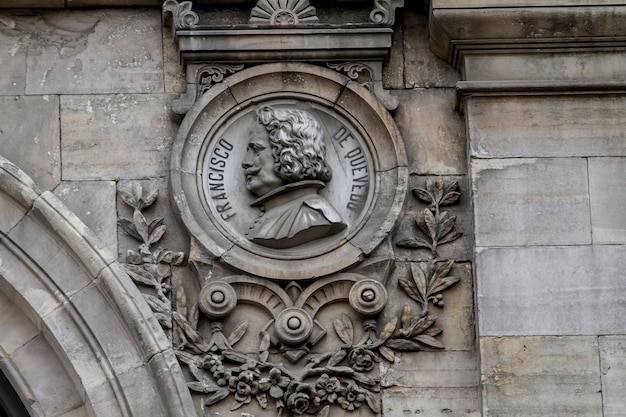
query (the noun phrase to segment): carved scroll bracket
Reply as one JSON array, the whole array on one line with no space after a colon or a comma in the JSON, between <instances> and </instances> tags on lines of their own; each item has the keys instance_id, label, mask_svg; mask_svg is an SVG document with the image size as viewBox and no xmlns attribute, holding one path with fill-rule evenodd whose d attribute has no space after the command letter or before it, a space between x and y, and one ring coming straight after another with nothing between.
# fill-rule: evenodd
<instances>
[{"instance_id":1,"label":"carved scroll bracket","mask_svg":"<svg viewBox=\"0 0 626 417\"><path fill-rule=\"evenodd\" d=\"M327 63L328 67L346 75L351 79L359 83L372 92L388 111L393 111L399 106L399 99L391 95L388 90L384 89L382 81L382 62L378 61L372 61L370 62L345 62L335 63L331 62Z\"/></svg>"}]
</instances>

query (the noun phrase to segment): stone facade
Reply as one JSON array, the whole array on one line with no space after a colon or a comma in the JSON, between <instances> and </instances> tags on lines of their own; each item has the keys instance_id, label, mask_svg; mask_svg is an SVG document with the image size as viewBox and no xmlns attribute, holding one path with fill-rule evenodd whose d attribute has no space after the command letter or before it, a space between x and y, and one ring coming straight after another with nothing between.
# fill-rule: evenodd
<instances>
[{"instance_id":1,"label":"stone facade","mask_svg":"<svg viewBox=\"0 0 626 417\"><path fill-rule=\"evenodd\" d=\"M31 0L19 6L0 0L0 122L0 367L32 416L256 416L285 415L483 417L580 416L603 417L624 415L625 342L626 162L623 38L626 26L626 7L619 1L470 0L310 2L318 10L268 17L258 8L252 25L274 24L277 18L301 19L306 28L290 38L263 27L248 38L227 38L236 25L246 25L255 1L205 0L193 5L200 23L225 31L198 54L198 41L176 22L195 17L182 7L163 13L161 0ZM203 137L192 130L233 107L218 92L228 89L239 106L252 97L289 90L346 107L345 120L359 119L375 140L362 139L377 162L378 202L364 226L345 240L356 248L324 259L320 272L296 273L293 261L264 263L241 251L221 225L210 232L209 244L194 231L183 198L194 184L195 172L187 168L189 149L201 149ZM376 317L374 333L385 349L376 352L375 367L352 388L343 387L329 407L263 406L263 398L203 380L191 354L226 351L227 360L252 351L268 363L286 361L275 346L287 346L296 370L306 365L280 326L281 310L292 312L304 295L320 294L335 279L337 292L361 282L385 292L385 310L377 316L346 295L326 298L331 308L317 310L314 318L326 335L300 351L319 355L339 349L356 355L354 330ZM240 302L233 316L220 322L212 306L194 306L215 278L236 289ZM395 341L412 323L421 296L441 333L423 334L428 346ZM278 343L254 306L259 286L283 307L276 308ZM308 392L302 385L282 386L276 372L265 397L289 399ZM244 348L211 350L202 343L218 340L210 323L219 321L233 346L240 340ZM369 79L337 65L340 58L367 61ZM442 290L420 294L420 276L433 281L437 270ZM333 357L348 370L326 365L328 373L354 372L356 361ZM432 233L431 223L446 224L445 233ZM274 73L300 75L284 82ZM263 43L251 48L247 43L262 36ZM235 248L234 259L218 256ZM366 396L361 386L376 386ZM203 58L218 66L206 69Z\"/></svg>"}]
</instances>

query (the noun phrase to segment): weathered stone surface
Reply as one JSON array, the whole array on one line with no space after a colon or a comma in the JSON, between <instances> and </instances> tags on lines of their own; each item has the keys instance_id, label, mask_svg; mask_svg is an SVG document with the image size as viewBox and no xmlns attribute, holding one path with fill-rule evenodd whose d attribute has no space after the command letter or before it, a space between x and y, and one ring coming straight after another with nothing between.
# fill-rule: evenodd
<instances>
[{"instance_id":1,"label":"weathered stone surface","mask_svg":"<svg viewBox=\"0 0 626 417\"><path fill-rule=\"evenodd\" d=\"M603 410L603 417L618 417L622 416L626 407L626 398L623 396L626 389L626 336L604 336L599 338L600 350L602 388Z\"/></svg>"},{"instance_id":2,"label":"weathered stone surface","mask_svg":"<svg viewBox=\"0 0 626 417\"><path fill-rule=\"evenodd\" d=\"M464 79L469 81L488 80L492 81L497 80L596 80L600 79L615 80L624 79L626 75L626 58L623 53L616 51L611 52L543 54L469 54L464 57Z\"/></svg>"},{"instance_id":3,"label":"weathered stone surface","mask_svg":"<svg viewBox=\"0 0 626 417\"><path fill-rule=\"evenodd\" d=\"M399 25L394 28L394 32L392 38L392 46L389 53L389 58L383 69L383 87L389 89L404 89L404 56L403 27Z\"/></svg>"},{"instance_id":4,"label":"weathered stone surface","mask_svg":"<svg viewBox=\"0 0 626 417\"><path fill-rule=\"evenodd\" d=\"M9 296L0 291L0 333L2 336L0 339L0 351L7 355L11 355L15 350L24 345L40 333L39 329L24 315L17 305L12 302Z\"/></svg>"},{"instance_id":5,"label":"weathered stone surface","mask_svg":"<svg viewBox=\"0 0 626 417\"><path fill-rule=\"evenodd\" d=\"M545 416L558 417L598 417L602 416L602 402L597 337L506 337L504 338L481 338L480 343L481 351L483 383L483 417L541 417Z\"/></svg>"},{"instance_id":6,"label":"weathered stone surface","mask_svg":"<svg viewBox=\"0 0 626 417\"><path fill-rule=\"evenodd\" d=\"M40 413L45 411L44 415L59 416L82 405L81 394L77 390L66 370L48 342L40 335L21 347L12 355L11 359L33 392L37 393L36 403L29 405Z\"/></svg>"},{"instance_id":7,"label":"weathered stone surface","mask_svg":"<svg viewBox=\"0 0 626 417\"><path fill-rule=\"evenodd\" d=\"M455 93L453 89L419 89L408 92L394 93L400 98L400 104L394 117L405 143L410 172L422 175L462 175L466 173L467 169L465 150L466 146L464 122L458 113L454 111Z\"/></svg>"},{"instance_id":8,"label":"weathered stone surface","mask_svg":"<svg viewBox=\"0 0 626 417\"><path fill-rule=\"evenodd\" d=\"M54 190L54 194L94 232L111 254L116 254L117 250L117 237L116 230L117 226L116 205L116 186L115 182L109 181L74 181L72 182L63 182Z\"/></svg>"},{"instance_id":9,"label":"weathered stone surface","mask_svg":"<svg viewBox=\"0 0 626 417\"><path fill-rule=\"evenodd\" d=\"M626 244L626 157L620 158L589 158L589 180L593 242L597 244Z\"/></svg>"},{"instance_id":10,"label":"weathered stone surface","mask_svg":"<svg viewBox=\"0 0 626 417\"><path fill-rule=\"evenodd\" d=\"M185 71L180 62L179 53L175 40L174 29L173 27L163 27L162 31L163 37L163 66L164 86L165 92L181 94L185 92L187 86L186 85Z\"/></svg>"},{"instance_id":11,"label":"weathered stone surface","mask_svg":"<svg viewBox=\"0 0 626 417\"><path fill-rule=\"evenodd\" d=\"M430 388L417 390L411 389L386 389L383 393L383 403L382 414L388 416L409 416L448 417L480 417L480 397L478 388Z\"/></svg>"},{"instance_id":12,"label":"weathered stone surface","mask_svg":"<svg viewBox=\"0 0 626 417\"><path fill-rule=\"evenodd\" d=\"M428 87L454 87L456 82L460 79L460 74L452 67L432 53L428 46L428 17L424 14L419 12L415 9L408 9L404 14L404 62L405 88Z\"/></svg>"},{"instance_id":13,"label":"weathered stone surface","mask_svg":"<svg viewBox=\"0 0 626 417\"><path fill-rule=\"evenodd\" d=\"M404 353L400 359L399 363L383 367L381 383L383 387L426 388L444 388L477 387L479 379L477 353L473 351L437 351L428 352Z\"/></svg>"},{"instance_id":14,"label":"weathered stone surface","mask_svg":"<svg viewBox=\"0 0 626 417\"><path fill-rule=\"evenodd\" d=\"M524 96L520 97L481 97L471 98L467 101L466 108L471 155L484 158L523 157L603 156L626 156L626 142L623 138L626 122L622 116L626 100L623 96L553 96L548 99L544 96Z\"/></svg>"},{"instance_id":15,"label":"weathered stone surface","mask_svg":"<svg viewBox=\"0 0 626 417\"><path fill-rule=\"evenodd\" d=\"M63 180L108 180L122 178L142 178L156 176L163 176L168 172L170 151L175 130L170 117L170 98L164 95L112 95L110 96L62 96L61 101L61 112L63 175Z\"/></svg>"},{"instance_id":16,"label":"weathered stone surface","mask_svg":"<svg viewBox=\"0 0 626 417\"><path fill-rule=\"evenodd\" d=\"M50 189L57 185L60 180L61 174L59 140L59 100L57 96L40 96L36 97L13 96L0 98L0 154L19 167L29 175L41 189Z\"/></svg>"},{"instance_id":17,"label":"weathered stone surface","mask_svg":"<svg viewBox=\"0 0 626 417\"><path fill-rule=\"evenodd\" d=\"M163 84L161 29L160 13L156 10L137 10L131 11L111 10L43 11L32 16L15 17L13 33L28 38L28 49L26 59L26 94L47 94L144 92L163 92Z\"/></svg>"},{"instance_id":18,"label":"weathered stone surface","mask_svg":"<svg viewBox=\"0 0 626 417\"><path fill-rule=\"evenodd\" d=\"M544 247L479 249L476 256L477 302L480 313L479 336L531 335L579 335L620 334L626 332L626 324L622 318L626 312L622 294L626 289L623 274L626 263L623 246Z\"/></svg>"},{"instance_id":19,"label":"weathered stone surface","mask_svg":"<svg viewBox=\"0 0 626 417\"><path fill-rule=\"evenodd\" d=\"M473 200L474 204L475 240L477 246L513 246L538 245L591 244L591 239L587 168L587 161L581 158L559 159L543 159L479 160L472 160Z\"/></svg>"},{"instance_id":20,"label":"weathered stone surface","mask_svg":"<svg viewBox=\"0 0 626 417\"><path fill-rule=\"evenodd\" d=\"M16 30L16 24L14 14L3 11L0 15L2 21L2 25L0 31L0 63L2 63L3 74L0 78L0 94L5 95L23 95L25 91L26 81L26 59L30 37L29 32ZM8 0L8 2L15 3L11 0Z\"/></svg>"}]
</instances>

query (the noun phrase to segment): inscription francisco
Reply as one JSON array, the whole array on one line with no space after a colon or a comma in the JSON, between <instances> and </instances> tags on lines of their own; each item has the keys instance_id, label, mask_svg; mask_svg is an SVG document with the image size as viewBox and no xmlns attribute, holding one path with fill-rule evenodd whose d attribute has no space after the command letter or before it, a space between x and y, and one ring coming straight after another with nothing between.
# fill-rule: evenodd
<instances>
[{"instance_id":1,"label":"inscription francisco","mask_svg":"<svg viewBox=\"0 0 626 417\"><path fill-rule=\"evenodd\" d=\"M215 207L221 218L226 222L237 214L230 203L226 194L224 184L225 177L224 176L225 169L230 153L234 148L232 144L223 138L219 138L218 144L212 151L207 175L210 195L211 199L216 200L223 200L215 203Z\"/></svg>"}]
</instances>

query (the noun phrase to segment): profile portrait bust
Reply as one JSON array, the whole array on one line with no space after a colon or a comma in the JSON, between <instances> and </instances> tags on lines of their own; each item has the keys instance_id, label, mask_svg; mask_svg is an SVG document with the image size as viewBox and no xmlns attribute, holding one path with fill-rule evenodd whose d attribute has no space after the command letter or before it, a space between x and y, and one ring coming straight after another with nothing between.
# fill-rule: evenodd
<instances>
[{"instance_id":1,"label":"profile portrait bust","mask_svg":"<svg viewBox=\"0 0 626 417\"><path fill-rule=\"evenodd\" d=\"M250 205L260 209L259 217L249 226L246 236L249 240L263 246L279 249L292 248L312 241L339 233L348 226L340 214L331 203L318 193L331 180L332 171L326 162L326 148L324 131L318 119L310 112L298 109L264 106L257 109L255 122L250 126L246 151L242 164L244 172L246 189L257 197Z\"/></svg>"}]
</instances>

